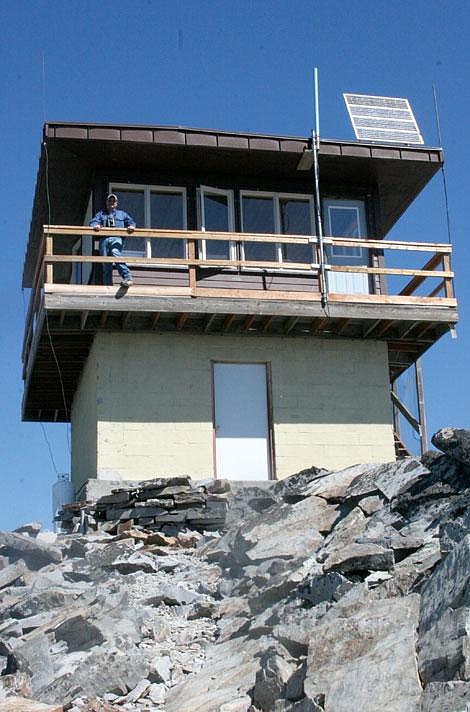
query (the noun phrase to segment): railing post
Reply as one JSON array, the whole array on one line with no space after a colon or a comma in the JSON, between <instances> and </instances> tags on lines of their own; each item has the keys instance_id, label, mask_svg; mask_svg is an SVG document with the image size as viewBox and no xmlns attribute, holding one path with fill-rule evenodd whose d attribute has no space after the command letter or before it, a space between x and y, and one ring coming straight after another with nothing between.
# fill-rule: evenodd
<instances>
[{"instance_id":1,"label":"railing post","mask_svg":"<svg viewBox=\"0 0 470 712\"><path fill-rule=\"evenodd\" d=\"M48 257L48 255L53 255L53 236L47 232L45 235L46 240L45 243L45 253ZM46 268L45 283L53 283L53 263L46 263Z\"/></svg>"},{"instance_id":2,"label":"railing post","mask_svg":"<svg viewBox=\"0 0 470 712\"><path fill-rule=\"evenodd\" d=\"M421 359L417 359L415 363L416 388L418 411L418 415L420 426L420 442L421 456L427 451L427 439L426 418L425 411L424 392L422 370Z\"/></svg>"},{"instance_id":3,"label":"railing post","mask_svg":"<svg viewBox=\"0 0 470 712\"><path fill-rule=\"evenodd\" d=\"M445 298L453 298L454 294L453 293L453 289L452 278L448 277L444 277L444 282ZM449 253L442 256L442 262L444 271L451 271L451 262Z\"/></svg>"},{"instance_id":4,"label":"railing post","mask_svg":"<svg viewBox=\"0 0 470 712\"><path fill-rule=\"evenodd\" d=\"M193 264L189 264L189 284L191 296L194 297L196 296L196 266ZM191 238L188 242L188 259L192 260L196 260L196 240Z\"/></svg>"}]
</instances>

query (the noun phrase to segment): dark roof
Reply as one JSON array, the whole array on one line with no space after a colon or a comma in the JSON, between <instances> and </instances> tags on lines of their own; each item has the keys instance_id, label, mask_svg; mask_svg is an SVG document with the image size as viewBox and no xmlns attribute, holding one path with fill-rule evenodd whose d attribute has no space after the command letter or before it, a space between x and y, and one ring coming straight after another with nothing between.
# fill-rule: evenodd
<instances>
[{"instance_id":1,"label":"dark roof","mask_svg":"<svg viewBox=\"0 0 470 712\"><path fill-rule=\"evenodd\" d=\"M252 176L297 177L311 165L309 138L220 131L169 126L150 126L72 123L45 123L43 145L41 151L22 286L31 287L43 224L80 224L83 218L83 206L87 200L94 172L104 168L123 167L145 169L173 170L177 166L180 171L229 172ZM442 150L438 148L390 145L363 142L322 139L319 151L320 181L377 186L380 198L383 234L387 232L440 167L443 161Z\"/></svg>"}]
</instances>

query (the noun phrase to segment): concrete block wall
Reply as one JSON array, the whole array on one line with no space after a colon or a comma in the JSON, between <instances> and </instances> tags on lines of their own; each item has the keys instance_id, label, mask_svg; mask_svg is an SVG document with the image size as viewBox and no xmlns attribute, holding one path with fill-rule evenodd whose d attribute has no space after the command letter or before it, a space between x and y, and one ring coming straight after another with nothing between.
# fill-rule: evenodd
<instances>
[{"instance_id":1,"label":"concrete block wall","mask_svg":"<svg viewBox=\"0 0 470 712\"><path fill-rule=\"evenodd\" d=\"M72 476L76 486L89 477L96 453L96 474L100 479L125 480L189 473L194 477L207 478L214 473L212 409L212 361L266 362L270 365L276 474L279 479L313 464L335 469L359 462L380 462L394 460L386 344L368 341L228 336L204 336L181 334L97 334L74 401L72 416L73 449Z\"/></svg>"}]
</instances>

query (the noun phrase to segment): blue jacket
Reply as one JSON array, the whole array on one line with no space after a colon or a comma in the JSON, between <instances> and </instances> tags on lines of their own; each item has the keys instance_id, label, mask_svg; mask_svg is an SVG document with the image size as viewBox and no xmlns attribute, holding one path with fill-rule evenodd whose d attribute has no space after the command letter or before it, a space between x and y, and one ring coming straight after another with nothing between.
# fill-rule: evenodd
<instances>
[{"instance_id":1,"label":"blue jacket","mask_svg":"<svg viewBox=\"0 0 470 712\"><path fill-rule=\"evenodd\" d=\"M124 211L116 209L109 213L103 210L99 211L92 219L89 224L91 228L97 225L104 227L127 227L131 226L136 227L136 221ZM109 223L109 218L114 219L110 225Z\"/></svg>"}]
</instances>

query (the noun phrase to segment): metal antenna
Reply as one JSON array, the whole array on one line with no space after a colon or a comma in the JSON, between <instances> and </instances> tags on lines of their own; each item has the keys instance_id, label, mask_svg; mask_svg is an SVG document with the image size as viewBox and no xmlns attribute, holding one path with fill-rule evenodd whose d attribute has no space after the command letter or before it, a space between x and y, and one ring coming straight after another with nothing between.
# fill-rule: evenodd
<instances>
[{"instance_id":1,"label":"metal antenna","mask_svg":"<svg viewBox=\"0 0 470 712\"><path fill-rule=\"evenodd\" d=\"M324 310L328 302L328 290L325 266L323 235L323 230L321 214L321 204L319 184L319 174L318 153L320 145L319 112L318 70L315 66L314 71L314 92L315 114L315 127L312 131L312 145L313 165L315 216L316 230L318 242L318 249L320 272L321 305Z\"/></svg>"}]
</instances>

